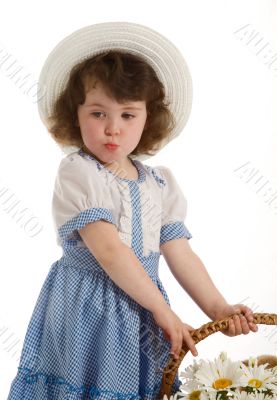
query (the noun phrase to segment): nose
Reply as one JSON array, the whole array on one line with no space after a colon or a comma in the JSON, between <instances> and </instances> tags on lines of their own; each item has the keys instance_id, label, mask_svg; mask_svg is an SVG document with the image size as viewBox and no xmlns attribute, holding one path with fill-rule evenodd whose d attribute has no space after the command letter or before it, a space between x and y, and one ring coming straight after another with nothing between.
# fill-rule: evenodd
<instances>
[{"instance_id":1,"label":"nose","mask_svg":"<svg viewBox=\"0 0 277 400\"><path fill-rule=\"evenodd\" d=\"M108 118L107 121L105 129L105 133L109 135L115 135L120 133L120 129L118 121L117 122L116 118Z\"/></svg>"}]
</instances>

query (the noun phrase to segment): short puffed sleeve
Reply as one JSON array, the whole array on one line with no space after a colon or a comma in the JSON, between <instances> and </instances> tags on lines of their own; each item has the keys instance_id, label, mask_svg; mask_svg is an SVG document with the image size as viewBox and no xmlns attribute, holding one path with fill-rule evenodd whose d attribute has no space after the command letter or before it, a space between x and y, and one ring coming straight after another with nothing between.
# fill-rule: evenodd
<instances>
[{"instance_id":1,"label":"short puffed sleeve","mask_svg":"<svg viewBox=\"0 0 277 400\"><path fill-rule=\"evenodd\" d=\"M61 160L55 180L52 201L52 214L57 235L57 242L59 245L66 240L81 240L78 230L82 228L88 223L99 220L104 220L109 222L115 224L113 212L114 208L109 189L98 170L96 163L90 162L76 153L72 153Z\"/></svg>"},{"instance_id":2,"label":"short puffed sleeve","mask_svg":"<svg viewBox=\"0 0 277 400\"><path fill-rule=\"evenodd\" d=\"M158 167L158 169L163 179L162 196L162 214L160 238L160 245L170 240L184 237L188 239L192 238L191 234L187 228L184 222L187 212L187 201L182 191L173 174L170 169L164 166Z\"/></svg>"}]
</instances>

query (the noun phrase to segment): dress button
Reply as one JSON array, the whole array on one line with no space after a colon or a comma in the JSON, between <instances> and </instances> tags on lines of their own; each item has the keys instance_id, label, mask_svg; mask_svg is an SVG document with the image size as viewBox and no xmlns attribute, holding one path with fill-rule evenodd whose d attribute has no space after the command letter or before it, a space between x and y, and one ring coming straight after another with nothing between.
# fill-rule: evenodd
<instances>
[{"instance_id":1,"label":"dress button","mask_svg":"<svg viewBox=\"0 0 277 400\"><path fill-rule=\"evenodd\" d=\"M74 161L74 158L72 156L68 159L70 159L70 161Z\"/></svg>"}]
</instances>

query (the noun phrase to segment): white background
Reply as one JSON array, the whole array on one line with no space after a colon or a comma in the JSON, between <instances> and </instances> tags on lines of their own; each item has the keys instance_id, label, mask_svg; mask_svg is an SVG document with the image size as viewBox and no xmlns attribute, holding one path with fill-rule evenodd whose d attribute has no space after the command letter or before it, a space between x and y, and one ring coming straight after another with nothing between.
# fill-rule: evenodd
<instances>
[{"instance_id":1,"label":"white background","mask_svg":"<svg viewBox=\"0 0 277 400\"><path fill-rule=\"evenodd\" d=\"M55 2L16 1L2 5L0 16L0 37L1 49L5 48L19 65L37 81L42 66L48 54L58 42L73 31L90 24L111 21L129 21L147 25L170 39L180 49L187 61L193 78L193 106L189 121L182 134L154 157L143 162L149 165L166 165L171 168L188 201L186 224L193 236L189 244L203 261L216 285L230 304L242 302L248 305L256 312L276 313L277 200L268 205L266 193L277 193L277 134L276 104L277 60L270 68L266 61L277 52L277 1L245 1L200 0L160 2L101 1ZM8 75L3 65L0 69L1 140L0 177L0 192L5 186L20 202L21 209L26 207L43 229L32 238L28 227L22 226L7 210L0 196L1 234L0 305L0 386L1 398L6 398L12 380L16 373L20 352L28 322L40 289L52 263L61 257L61 250L56 244L51 213L51 197L57 167L63 155L40 121L34 96L25 94ZM277 327L260 325L258 332L231 338L220 333L214 334L197 345L200 358L213 358L224 349L233 360L266 353L277 354ZM209 320L176 281L162 258L160 264L160 276L168 293L173 309L183 321L197 328ZM184 359L181 367L189 365L193 359L190 352ZM256 32L256 42L247 43L251 30ZM250 179L252 169L256 173L254 178ZM247 165L249 170L243 169L242 165Z\"/></svg>"}]
</instances>

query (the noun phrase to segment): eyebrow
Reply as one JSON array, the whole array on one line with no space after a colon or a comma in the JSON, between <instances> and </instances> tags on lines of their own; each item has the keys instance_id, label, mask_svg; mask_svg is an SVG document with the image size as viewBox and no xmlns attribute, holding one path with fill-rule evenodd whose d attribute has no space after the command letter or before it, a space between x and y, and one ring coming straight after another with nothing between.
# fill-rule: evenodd
<instances>
[{"instance_id":1,"label":"eyebrow","mask_svg":"<svg viewBox=\"0 0 277 400\"><path fill-rule=\"evenodd\" d=\"M128 109L131 110L142 110L142 108L133 106L126 106L121 108L126 110ZM93 106L105 108L105 106L99 103L94 103L87 105L87 107L91 107Z\"/></svg>"}]
</instances>

